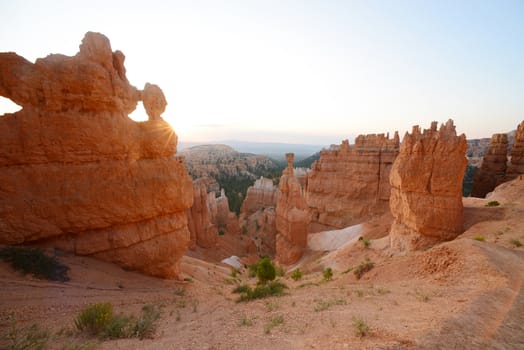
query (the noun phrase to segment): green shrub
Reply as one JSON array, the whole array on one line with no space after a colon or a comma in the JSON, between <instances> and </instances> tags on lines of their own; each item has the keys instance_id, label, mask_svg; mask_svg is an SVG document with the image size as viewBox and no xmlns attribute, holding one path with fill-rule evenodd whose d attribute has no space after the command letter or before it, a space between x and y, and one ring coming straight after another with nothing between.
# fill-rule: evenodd
<instances>
[{"instance_id":1,"label":"green shrub","mask_svg":"<svg viewBox=\"0 0 524 350\"><path fill-rule=\"evenodd\" d=\"M495 207L500 205L500 203L498 201L494 200L495 201L490 201L484 206L489 207Z\"/></svg>"},{"instance_id":2,"label":"green shrub","mask_svg":"<svg viewBox=\"0 0 524 350\"><path fill-rule=\"evenodd\" d=\"M265 284L261 284L257 285L254 289L246 285L239 286L232 292L241 294L237 301L240 302L247 301L264 298L272 296L278 296L282 295L287 286L280 282L276 281L272 281Z\"/></svg>"},{"instance_id":3,"label":"green shrub","mask_svg":"<svg viewBox=\"0 0 524 350\"><path fill-rule=\"evenodd\" d=\"M473 239L481 242L485 242L485 238L482 236L475 236L477 237L473 237Z\"/></svg>"},{"instance_id":4,"label":"green shrub","mask_svg":"<svg viewBox=\"0 0 524 350\"><path fill-rule=\"evenodd\" d=\"M272 331L270 330L275 327L284 323L284 317L281 315L276 315L278 316L274 316L270 321L270 322L265 325L264 330L265 333L268 334Z\"/></svg>"},{"instance_id":5,"label":"green shrub","mask_svg":"<svg viewBox=\"0 0 524 350\"><path fill-rule=\"evenodd\" d=\"M93 334L99 334L106 330L107 327L111 322L113 315L113 311L111 303L106 302L104 303L99 303L93 304L85 308L81 313L75 320L75 324L77 328L81 331L85 330Z\"/></svg>"},{"instance_id":6,"label":"green shrub","mask_svg":"<svg viewBox=\"0 0 524 350\"><path fill-rule=\"evenodd\" d=\"M298 269L295 269L291 275L291 278L296 281L300 280L302 277L302 273L300 269L301 268L296 268Z\"/></svg>"},{"instance_id":7,"label":"green shrub","mask_svg":"<svg viewBox=\"0 0 524 350\"><path fill-rule=\"evenodd\" d=\"M248 277L252 278L257 276L258 263L253 263L255 264L250 265L248 271Z\"/></svg>"},{"instance_id":8,"label":"green shrub","mask_svg":"<svg viewBox=\"0 0 524 350\"><path fill-rule=\"evenodd\" d=\"M223 229L219 229L218 231L218 235L220 236L224 236L225 235L225 231Z\"/></svg>"},{"instance_id":9,"label":"green shrub","mask_svg":"<svg viewBox=\"0 0 524 350\"><path fill-rule=\"evenodd\" d=\"M134 320L124 315L117 315L112 318L107 326L105 327L104 336L105 337L113 339L124 338L129 338L133 336L135 330L134 327Z\"/></svg>"},{"instance_id":10,"label":"green shrub","mask_svg":"<svg viewBox=\"0 0 524 350\"><path fill-rule=\"evenodd\" d=\"M371 243L371 241L361 236L360 238L359 236L359 240L362 244L364 248L369 248L369 247Z\"/></svg>"},{"instance_id":11,"label":"green shrub","mask_svg":"<svg viewBox=\"0 0 524 350\"><path fill-rule=\"evenodd\" d=\"M323 272L323 277L325 281L329 281L331 280L333 276L333 272L331 267L327 267Z\"/></svg>"},{"instance_id":12,"label":"green shrub","mask_svg":"<svg viewBox=\"0 0 524 350\"><path fill-rule=\"evenodd\" d=\"M274 266L270 259L268 257L264 257L258 262L257 267L256 274L260 284L264 284L275 279L276 275L276 271Z\"/></svg>"},{"instance_id":13,"label":"green shrub","mask_svg":"<svg viewBox=\"0 0 524 350\"><path fill-rule=\"evenodd\" d=\"M16 322L13 321L10 329L5 330L5 333L0 333L0 349L11 350L43 350L49 340L50 336L49 332L43 329L37 324L32 324L26 327L18 328Z\"/></svg>"},{"instance_id":14,"label":"green shrub","mask_svg":"<svg viewBox=\"0 0 524 350\"><path fill-rule=\"evenodd\" d=\"M360 279L364 273L369 271L374 267L374 263L367 258L366 259L365 261L360 263L354 270L353 272L357 279Z\"/></svg>"},{"instance_id":15,"label":"green shrub","mask_svg":"<svg viewBox=\"0 0 524 350\"><path fill-rule=\"evenodd\" d=\"M158 320L160 316L160 310L155 305L145 305L142 309L142 313L138 319L122 315L113 316L113 309L110 302L93 304L85 308L75 320L76 327L81 331L86 331L93 335L98 335L104 338L126 338L137 337L141 339L148 338L152 338L155 332Z\"/></svg>"},{"instance_id":16,"label":"green shrub","mask_svg":"<svg viewBox=\"0 0 524 350\"><path fill-rule=\"evenodd\" d=\"M521 247L522 245L522 244L519 240L515 239L513 239L509 242L516 247Z\"/></svg>"},{"instance_id":17,"label":"green shrub","mask_svg":"<svg viewBox=\"0 0 524 350\"><path fill-rule=\"evenodd\" d=\"M137 321L135 327L135 333L134 335L140 339L149 338L153 338L157 326L157 322L160 317L160 312L159 308L154 305L149 304L142 307L142 315Z\"/></svg>"},{"instance_id":18,"label":"green shrub","mask_svg":"<svg viewBox=\"0 0 524 350\"><path fill-rule=\"evenodd\" d=\"M365 321L360 318L354 318L353 320L353 324L354 332L356 336L361 338L369 334L370 330L368 325L367 325Z\"/></svg>"},{"instance_id":19,"label":"green shrub","mask_svg":"<svg viewBox=\"0 0 524 350\"><path fill-rule=\"evenodd\" d=\"M47 256L40 248L32 248L8 246L0 249L0 258L11 265L13 269L21 272L24 274L32 274L36 277L56 281L69 281L67 274L69 267L61 263L53 257Z\"/></svg>"},{"instance_id":20,"label":"green shrub","mask_svg":"<svg viewBox=\"0 0 524 350\"><path fill-rule=\"evenodd\" d=\"M285 275L285 271L283 267L279 266L275 268L276 272L276 276L281 277L283 277Z\"/></svg>"}]
</instances>

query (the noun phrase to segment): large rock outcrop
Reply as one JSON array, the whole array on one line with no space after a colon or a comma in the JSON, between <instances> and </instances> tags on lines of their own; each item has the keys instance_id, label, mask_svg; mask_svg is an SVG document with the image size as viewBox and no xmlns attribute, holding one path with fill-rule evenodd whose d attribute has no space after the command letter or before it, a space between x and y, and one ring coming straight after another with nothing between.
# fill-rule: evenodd
<instances>
[{"instance_id":1,"label":"large rock outcrop","mask_svg":"<svg viewBox=\"0 0 524 350\"><path fill-rule=\"evenodd\" d=\"M518 126L515 135L513 146L510 154L511 156L510 163L507 170L507 180L513 179L520 175L524 174L524 120Z\"/></svg>"},{"instance_id":2,"label":"large rock outcrop","mask_svg":"<svg viewBox=\"0 0 524 350\"><path fill-rule=\"evenodd\" d=\"M14 53L0 53L0 94L23 107L19 112L0 116L0 244L48 243L80 255L89 255L149 274L164 277L178 277L180 258L187 249L190 236L187 224L186 210L193 204L192 182L185 169L183 159L176 157L177 136L169 125L160 116L166 105L165 97L158 86L147 84L142 92L128 83L124 66L124 56L120 51L112 52L109 40L101 34L89 32L84 37L78 54L72 57L55 54L32 63ZM135 122L127 117L142 98L150 119L144 122Z\"/></svg>"},{"instance_id":3,"label":"large rock outcrop","mask_svg":"<svg viewBox=\"0 0 524 350\"><path fill-rule=\"evenodd\" d=\"M507 155L508 151L508 141L507 134L494 134L491 139L488 147L484 155L481 167L474 177L471 196L478 197L485 197L487 193L491 192L503 180L506 175L507 163L508 159Z\"/></svg>"},{"instance_id":4,"label":"large rock outcrop","mask_svg":"<svg viewBox=\"0 0 524 350\"><path fill-rule=\"evenodd\" d=\"M391 188L390 207L394 220L390 232L391 246L394 251L417 250L442 241L453 239L463 231L462 180L467 163L466 154L466 138L464 134L457 136L453 120L449 120L437 130L437 122L433 122L430 128L421 132L418 126L414 127L411 134L406 133L401 144L400 152L392 167L390 177Z\"/></svg>"},{"instance_id":5,"label":"large rock outcrop","mask_svg":"<svg viewBox=\"0 0 524 350\"><path fill-rule=\"evenodd\" d=\"M241 208L241 213L248 216L258 211L258 210L270 207L275 207L277 202L278 188L274 185L272 180L262 177L261 177L255 181L254 184L247 189L246 198L245 198Z\"/></svg>"},{"instance_id":6,"label":"large rock outcrop","mask_svg":"<svg viewBox=\"0 0 524 350\"><path fill-rule=\"evenodd\" d=\"M311 214L310 232L316 232L325 230L340 229L360 222L374 215L379 215L387 212L390 194L389 174L393 163L399 152L399 138L397 132L390 140L389 135L379 134L361 135L357 137L352 147L346 139L337 147L321 151L320 159L313 164L307 178L306 198Z\"/></svg>"},{"instance_id":7,"label":"large rock outcrop","mask_svg":"<svg viewBox=\"0 0 524 350\"><path fill-rule=\"evenodd\" d=\"M307 229L309 218L306 202L304 196L303 189L298 179L294 176L293 169L293 163L294 155L291 153L285 155L289 166L284 170L279 182L279 195L276 208L276 228L277 232L276 243L276 256L278 261L283 264L292 264L299 260L307 247Z\"/></svg>"}]
</instances>

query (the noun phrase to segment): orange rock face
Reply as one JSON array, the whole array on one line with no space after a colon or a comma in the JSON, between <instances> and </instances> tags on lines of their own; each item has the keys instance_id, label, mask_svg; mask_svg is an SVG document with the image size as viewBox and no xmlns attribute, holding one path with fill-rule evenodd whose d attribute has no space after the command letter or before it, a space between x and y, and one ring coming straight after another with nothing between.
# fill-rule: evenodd
<instances>
[{"instance_id":1,"label":"orange rock face","mask_svg":"<svg viewBox=\"0 0 524 350\"><path fill-rule=\"evenodd\" d=\"M258 210L270 207L275 207L277 202L278 190L271 179L267 179L263 177L258 178L254 184L248 188L245 199L242 205L241 209L241 213L246 215L250 215L258 211Z\"/></svg>"},{"instance_id":2,"label":"orange rock face","mask_svg":"<svg viewBox=\"0 0 524 350\"><path fill-rule=\"evenodd\" d=\"M299 260L307 246L307 227L309 220L309 216L303 190L298 179L293 175L293 154L286 154L286 158L288 162L288 166L284 171L279 183L279 195L276 208L276 228L277 232L276 243L276 256L278 261L283 264L292 264Z\"/></svg>"},{"instance_id":3,"label":"orange rock face","mask_svg":"<svg viewBox=\"0 0 524 350\"><path fill-rule=\"evenodd\" d=\"M471 196L478 197L485 197L487 193L491 192L503 180L506 175L507 163L508 159L507 155L508 149L508 141L507 134L494 134L491 139L488 148L485 153L481 167L477 173L475 174Z\"/></svg>"},{"instance_id":4,"label":"orange rock face","mask_svg":"<svg viewBox=\"0 0 524 350\"><path fill-rule=\"evenodd\" d=\"M176 157L177 136L169 125L159 117L166 103L162 92L158 87L146 86L144 93L129 84L125 75L124 56L120 51L112 52L108 38L98 33L87 33L81 44L79 53L75 56L51 55L32 63L14 53L0 53L0 94L23 107L20 112L0 116L0 244L17 244L35 242L50 243L65 250L114 262L124 267L163 277L178 277L179 262L189 243L186 210L193 204L192 182L185 169L183 160ZM145 103L150 120L139 123L128 118L143 94L150 101Z\"/></svg>"},{"instance_id":5,"label":"orange rock face","mask_svg":"<svg viewBox=\"0 0 524 350\"><path fill-rule=\"evenodd\" d=\"M402 142L399 154L392 167L390 176L391 188L390 208L394 219L390 234L391 246L394 250L399 251L422 249L437 242L453 239L463 231L462 181L467 163L465 155L467 148L465 134L457 136L452 119L437 130L437 123L433 122L430 129L421 132L418 126L414 126L412 134L406 133Z\"/></svg>"},{"instance_id":6,"label":"orange rock face","mask_svg":"<svg viewBox=\"0 0 524 350\"><path fill-rule=\"evenodd\" d=\"M518 126L515 135L515 140L511 152L511 159L510 164L507 171L508 180L512 179L524 173L524 120Z\"/></svg>"},{"instance_id":7,"label":"orange rock face","mask_svg":"<svg viewBox=\"0 0 524 350\"><path fill-rule=\"evenodd\" d=\"M351 147L346 139L340 146L321 151L320 159L313 164L307 178L306 198L311 214L310 232L343 228L363 221L373 215L380 215L390 209L388 205L390 194L389 174L393 163L399 152L399 138L397 132L392 139L383 134L359 135Z\"/></svg>"}]
</instances>

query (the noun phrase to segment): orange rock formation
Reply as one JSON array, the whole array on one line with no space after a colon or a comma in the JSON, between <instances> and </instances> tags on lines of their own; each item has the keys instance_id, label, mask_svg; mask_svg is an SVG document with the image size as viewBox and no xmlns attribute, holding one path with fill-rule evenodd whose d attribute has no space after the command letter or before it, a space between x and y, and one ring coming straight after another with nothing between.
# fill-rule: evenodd
<instances>
[{"instance_id":1,"label":"orange rock formation","mask_svg":"<svg viewBox=\"0 0 524 350\"><path fill-rule=\"evenodd\" d=\"M406 133L402 142L399 154L393 165L390 176L391 190L390 206L394 221L392 225L390 237L393 250L399 251L421 249L438 242L454 238L463 231L462 181L467 163L465 155L467 147L465 134L457 136L453 120L449 120L437 130L437 122L433 122L430 129L426 129L421 133L419 127L415 126L411 134Z\"/></svg>"},{"instance_id":2,"label":"orange rock formation","mask_svg":"<svg viewBox=\"0 0 524 350\"><path fill-rule=\"evenodd\" d=\"M494 134L491 139L483 159L481 167L475 175L471 195L475 197L485 197L487 193L491 192L496 186L502 182L506 175L507 163L508 159L507 155L508 149L508 141L507 134Z\"/></svg>"},{"instance_id":3,"label":"orange rock formation","mask_svg":"<svg viewBox=\"0 0 524 350\"><path fill-rule=\"evenodd\" d=\"M101 34L89 32L85 35L78 54L72 57L55 54L32 63L14 53L0 53L0 95L10 99L24 108L18 112L0 116L0 244L17 244L37 242L48 243L80 255L89 255L149 274L164 277L177 277L181 258L187 248L190 236L187 226L186 210L193 204L192 183L187 173L182 159L176 157L177 136L169 125L159 117L166 105L165 97L157 86L147 84L143 92L130 85L125 75L124 56L120 51L112 52L109 40ZM150 119L146 122L136 123L127 117L142 98Z\"/></svg>"},{"instance_id":4,"label":"orange rock formation","mask_svg":"<svg viewBox=\"0 0 524 350\"><path fill-rule=\"evenodd\" d=\"M347 140L343 141L340 146L321 151L320 159L313 164L307 178L306 198L311 214L310 232L316 232L326 230L343 228L361 222L373 215L379 215L389 210L388 204L390 195L389 175L393 163L399 152L399 136L396 132L392 139L382 134L361 135L356 138L355 145L351 146Z\"/></svg>"},{"instance_id":5,"label":"orange rock formation","mask_svg":"<svg viewBox=\"0 0 524 350\"><path fill-rule=\"evenodd\" d=\"M254 184L247 189L246 197L242 205L241 209L241 213L246 215L250 215L261 209L269 207L275 207L277 202L278 190L271 179L261 177L256 180Z\"/></svg>"},{"instance_id":6,"label":"orange rock formation","mask_svg":"<svg viewBox=\"0 0 524 350\"><path fill-rule=\"evenodd\" d=\"M524 120L518 126L515 135L515 140L511 152L511 158L510 163L507 170L507 179L509 180L513 179L522 174L524 174Z\"/></svg>"},{"instance_id":7,"label":"orange rock formation","mask_svg":"<svg viewBox=\"0 0 524 350\"><path fill-rule=\"evenodd\" d=\"M307 228L309 217L306 202L304 198L303 190L298 179L293 175L293 166L294 154L290 153L285 155L289 166L283 172L279 186L279 195L276 208L276 228L277 232L276 243L276 256L278 261L283 264L291 264L299 260L307 246Z\"/></svg>"}]
</instances>

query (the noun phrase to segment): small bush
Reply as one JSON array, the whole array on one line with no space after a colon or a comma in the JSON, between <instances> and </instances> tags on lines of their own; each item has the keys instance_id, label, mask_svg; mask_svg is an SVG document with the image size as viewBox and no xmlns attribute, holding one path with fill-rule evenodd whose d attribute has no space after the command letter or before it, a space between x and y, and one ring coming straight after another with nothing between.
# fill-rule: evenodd
<instances>
[{"instance_id":1,"label":"small bush","mask_svg":"<svg viewBox=\"0 0 524 350\"><path fill-rule=\"evenodd\" d=\"M41 350L45 348L50 336L49 332L43 329L37 324L33 324L29 326L21 328L17 328L16 322L13 322L11 328L7 330L4 334L0 334L0 348L7 350L23 350L27 349L32 350Z\"/></svg>"},{"instance_id":2,"label":"small bush","mask_svg":"<svg viewBox=\"0 0 524 350\"><path fill-rule=\"evenodd\" d=\"M284 323L284 317L281 315L277 315L270 320L270 322L265 325L264 330L265 333L268 334L272 331L270 330L275 327Z\"/></svg>"},{"instance_id":3,"label":"small bush","mask_svg":"<svg viewBox=\"0 0 524 350\"><path fill-rule=\"evenodd\" d=\"M498 201L494 200L495 201L490 201L484 206L489 207L495 207L500 205L500 203Z\"/></svg>"},{"instance_id":4,"label":"small bush","mask_svg":"<svg viewBox=\"0 0 524 350\"><path fill-rule=\"evenodd\" d=\"M371 243L371 241L361 236L360 238L359 236L359 240L362 244L364 248L369 248L369 247Z\"/></svg>"},{"instance_id":5,"label":"small bush","mask_svg":"<svg viewBox=\"0 0 524 350\"><path fill-rule=\"evenodd\" d=\"M274 266L270 259L268 257L264 257L266 258L263 258L258 262L257 267L256 274L260 284L264 284L275 279L276 275L276 271Z\"/></svg>"},{"instance_id":6,"label":"small bush","mask_svg":"<svg viewBox=\"0 0 524 350\"><path fill-rule=\"evenodd\" d=\"M107 302L103 303L99 303L93 304L85 308L81 313L75 320L75 324L77 328L81 331L85 330L93 334L99 334L103 332L111 322L113 316L113 312L112 305Z\"/></svg>"},{"instance_id":7,"label":"small bush","mask_svg":"<svg viewBox=\"0 0 524 350\"><path fill-rule=\"evenodd\" d=\"M236 278L239 272L236 268L232 268L231 271L231 277Z\"/></svg>"},{"instance_id":8,"label":"small bush","mask_svg":"<svg viewBox=\"0 0 524 350\"><path fill-rule=\"evenodd\" d=\"M334 299L332 300L320 300L314 308L315 313L316 312L323 311L328 309L332 306L339 305L345 305L347 304L346 300L342 299Z\"/></svg>"},{"instance_id":9,"label":"small bush","mask_svg":"<svg viewBox=\"0 0 524 350\"><path fill-rule=\"evenodd\" d=\"M225 235L225 231L223 229L219 229L218 231L218 235L220 236L224 236Z\"/></svg>"},{"instance_id":10,"label":"small bush","mask_svg":"<svg viewBox=\"0 0 524 350\"><path fill-rule=\"evenodd\" d=\"M360 279L364 273L368 272L369 271L374 267L374 263L367 258L366 259L366 260L356 267L353 272L357 279Z\"/></svg>"},{"instance_id":11,"label":"small bush","mask_svg":"<svg viewBox=\"0 0 524 350\"><path fill-rule=\"evenodd\" d=\"M354 334L358 337L362 338L363 337L369 334L370 330L368 325L367 325L365 321L360 318L354 318L353 321Z\"/></svg>"},{"instance_id":12,"label":"small bush","mask_svg":"<svg viewBox=\"0 0 524 350\"><path fill-rule=\"evenodd\" d=\"M252 278L257 276L258 263L253 263L255 264L250 265L248 271L248 277Z\"/></svg>"},{"instance_id":13,"label":"small bush","mask_svg":"<svg viewBox=\"0 0 524 350\"><path fill-rule=\"evenodd\" d=\"M157 322L160 317L160 312L159 308L153 305L149 304L142 307L142 313L141 317L137 321L135 327L135 333L134 335L140 339L149 338L153 338L157 326Z\"/></svg>"},{"instance_id":14,"label":"small bush","mask_svg":"<svg viewBox=\"0 0 524 350\"><path fill-rule=\"evenodd\" d=\"M76 327L81 331L86 331L92 335L98 335L104 338L126 338L137 337L141 339L148 338L152 338L156 329L156 323L160 316L160 310L155 305L145 305L142 309L142 313L138 319L122 315L113 316L113 310L111 302L93 304L85 308L75 320Z\"/></svg>"},{"instance_id":15,"label":"small bush","mask_svg":"<svg viewBox=\"0 0 524 350\"><path fill-rule=\"evenodd\" d=\"M242 326L248 327L253 326L253 319L248 318L246 315L243 315L239 323L241 327Z\"/></svg>"},{"instance_id":16,"label":"small bush","mask_svg":"<svg viewBox=\"0 0 524 350\"><path fill-rule=\"evenodd\" d=\"M302 277L302 270L301 272L300 268L296 268L298 269L295 269L291 275L291 278L296 281L300 280Z\"/></svg>"},{"instance_id":17,"label":"small bush","mask_svg":"<svg viewBox=\"0 0 524 350\"><path fill-rule=\"evenodd\" d=\"M329 281L331 280L333 276L333 272L331 267L327 267L323 272L323 277L325 281Z\"/></svg>"},{"instance_id":18,"label":"small bush","mask_svg":"<svg viewBox=\"0 0 524 350\"><path fill-rule=\"evenodd\" d=\"M241 294L239 299L236 301L241 302L264 298L272 296L278 296L282 295L287 286L279 281L273 281L262 285L258 285L253 289L246 285L239 286L232 292Z\"/></svg>"},{"instance_id":19,"label":"small bush","mask_svg":"<svg viewBox=\"0 0 524 350\"><path fill-rule=\"evenodd\" d=\"M485 242L485 238L482 236L477 236L472 239L482 242Z\"/></svg>"},{"instance_id":20,"label":"small bush","mask_svg":"<svg viewBox=\"0 0 524 350\"><path fill-rule=\"evenodd\" d=\"M62 282L69 281L67 274L69 267L61 263L53 257L47 256L40 248L32 248L8 246L0 249L0 258L11 265L13 269L21 272L24 274L32 274L38 278Z\"/></svg>"},{"instance_id":21,"label":"small bush","mask_svg":"<svg viewBox=\"0 0 524 350\"><path fill-rule=\"evenodd\" d=\"M521 247L522 245L522 244L519 240L515 239L513 239L509 242L516 247Z\"/></svg>"},{"instance_id":22,"label":"small bush","mask_svg":"<svg viewBox=\"0 0 524 350\"><path fill-rule=\"evenodd\" d=\"M111 339L126 338L132 337L134 333L134 323L132 319L124 315L118 315L113 317L109 323L105 328L104 334L104 338L106 337Z\"/></svg>"},{"instance_id":23,"label":"small bush","mask_svg":"<svg viewBox=\"0 0 524 350\"><path fill-rule=\"evenodd\" d=\"M275 268L276 272L276 276L277 276L281 277L285 275L285 271L283 267L279 266Z\"/></svg>"}]
</instances>

